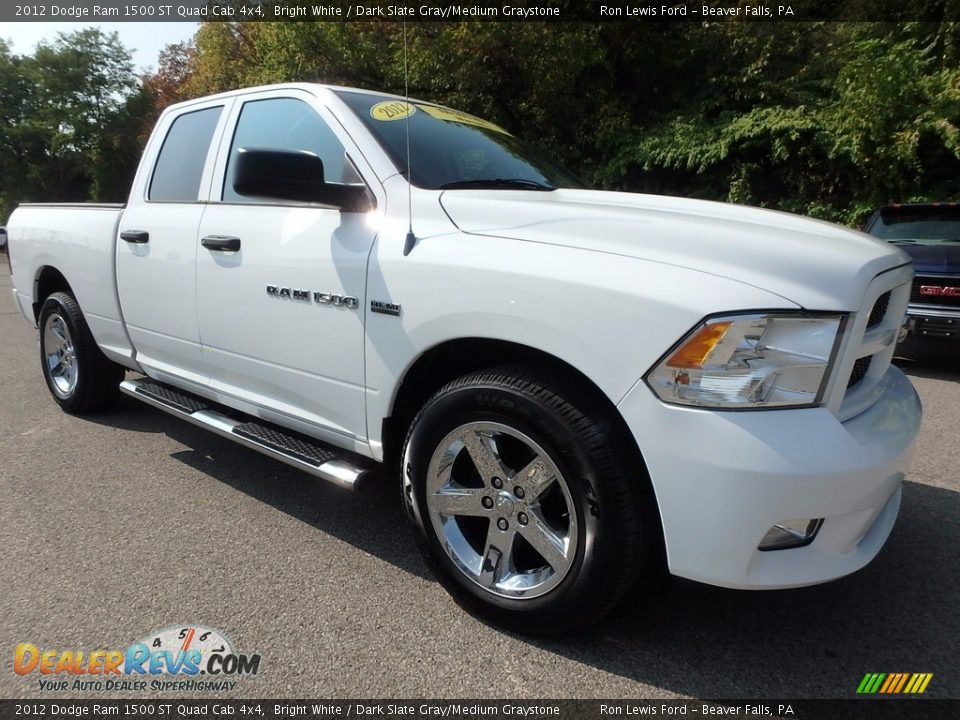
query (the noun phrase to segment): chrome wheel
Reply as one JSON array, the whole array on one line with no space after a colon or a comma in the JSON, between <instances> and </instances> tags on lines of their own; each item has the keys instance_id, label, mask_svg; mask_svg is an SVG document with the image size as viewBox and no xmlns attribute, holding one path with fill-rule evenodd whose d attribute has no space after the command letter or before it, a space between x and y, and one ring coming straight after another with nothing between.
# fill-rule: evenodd
<instances>
[{"instance_id":1,"label":"chrome wheel","mask_svg":"<svg viewBox=\"0 0 960 720\"><path fill-rule=\"evenodd\" d=\"M58 397L66 399L73 393L77 385L78 371L76 354L72 338L65 322L61 315L57 313L52 313L47 317L43 330L43 351L45 366L51 381L51 387Z\"/></svg>"},{"instance_id":2,"label":"chrome wheel","mask_svg":"<svg viewBox=\"0 0 960 720\"><path fill-rule=\"evenodd\" d=\"M472 422L456 428L441 441L432 456L427 471L426 504L430 520L444 550L459 570L482 588L498 596L514 599L525 599L544 595L560 583L572 567L577 547L578 529L574 503L564 478L546 451L528 436L507 425L491 422Z\"/></svg>"}]
</instances>

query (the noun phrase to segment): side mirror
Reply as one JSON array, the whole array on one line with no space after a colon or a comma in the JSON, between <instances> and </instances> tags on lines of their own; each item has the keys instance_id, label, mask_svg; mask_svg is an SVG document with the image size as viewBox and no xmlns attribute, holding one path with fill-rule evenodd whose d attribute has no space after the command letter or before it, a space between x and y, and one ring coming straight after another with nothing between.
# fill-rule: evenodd
<instances>
[{"instance_id":1,"label":"side mirror","mask_svg":"<svg viewBox=\"0 0 960 720\"><path fill-rule=\"evenodd\" d=\"M236 166L233 183L235 192L241 195L269 199L330 205L347 211L362 211L371 207L365 185L348 185L324 182L323 160L310 152L273 149L255 149L239 148L236 160Z\"/></svg>"}]
</instances>

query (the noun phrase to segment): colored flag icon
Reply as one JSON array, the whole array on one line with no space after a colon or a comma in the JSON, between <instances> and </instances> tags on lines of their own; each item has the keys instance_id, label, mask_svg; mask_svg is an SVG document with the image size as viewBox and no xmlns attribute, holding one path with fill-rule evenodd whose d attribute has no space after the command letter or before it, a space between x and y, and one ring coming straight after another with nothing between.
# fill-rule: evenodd
<instances>
[{"instance_id":1,"label":"colored flag icon","mask_svg":"<svg viewBox=\"0 0 960 720\"><path fill-rule=\"evenodd\" d=\"M933 673L866 673L856 690L856 694L921 694L925 692L933 676Z\"/></svg>"}]
</instances>

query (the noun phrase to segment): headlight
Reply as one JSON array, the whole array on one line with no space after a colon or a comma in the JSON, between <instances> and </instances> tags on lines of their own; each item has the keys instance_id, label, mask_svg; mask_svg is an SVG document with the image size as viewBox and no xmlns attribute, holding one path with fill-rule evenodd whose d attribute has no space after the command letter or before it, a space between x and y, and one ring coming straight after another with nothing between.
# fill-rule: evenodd
<instances>
[{"instance_id":1,"label":"headlight","mask_svg":"<svg viewBox=\"0 0 960 720\"><path fill-rule=\"evenodd\" d=\"M717 408L740 409L763 407L812 406L820 404L845 321L845 315L805 315L778 313L765 313L709 318L696 327L647 374L646 382L664 402Z\"/></svg>"}]
</instances>

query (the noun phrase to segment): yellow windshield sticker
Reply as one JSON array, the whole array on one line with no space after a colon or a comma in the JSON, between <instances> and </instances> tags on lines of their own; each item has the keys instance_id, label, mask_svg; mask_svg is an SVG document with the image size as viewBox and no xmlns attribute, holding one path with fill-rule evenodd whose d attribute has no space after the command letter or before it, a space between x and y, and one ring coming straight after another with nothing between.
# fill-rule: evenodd
<instances>
[{"instance_id":1,"label":"yellow windshield sticker","mask_svg":"<svg viewBox=\"0 0 960 720\"><path fill-rule=\"evenodd\" d=\"M370 109L370 114L372 118L380 121L391 121L405 118L416 112L416 106L407 103L401 100L379 102Z\"/></svg>"},{"instance_id":2,"label":"yellow windshield sticker","mask_svg":"<svg viewBox=\"0 0 960 720\"><path fill-rule=\"evenodd\" d=\"M417 105L416 107L432 117L441 120L470 125L487 129L504 134L508 135L511 134L504 129L490 122L464 112L443 107L431 105Z\"/></svg>"}]
</instances>

